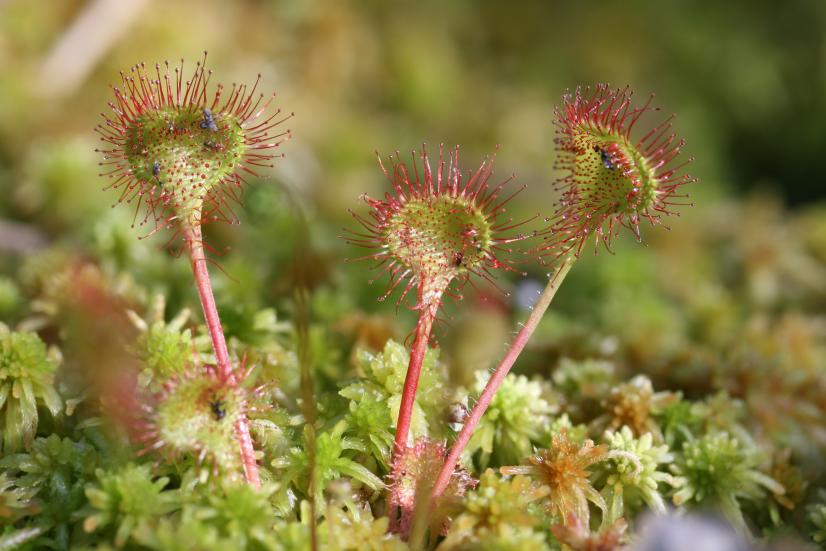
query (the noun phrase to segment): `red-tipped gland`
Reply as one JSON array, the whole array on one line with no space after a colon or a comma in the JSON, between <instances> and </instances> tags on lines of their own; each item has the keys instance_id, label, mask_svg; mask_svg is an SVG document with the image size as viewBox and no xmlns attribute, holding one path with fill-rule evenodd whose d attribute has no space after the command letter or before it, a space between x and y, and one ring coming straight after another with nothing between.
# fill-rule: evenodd
<instances>
[{"instance_id":1,"label":"red-tipped gland","mask_svg":"<svg viewBox=\"0 0 826 551\"><path fill-rule=\"evenodd\" d=\"M382 301L403 281L407 280L399 304L411 289L417 289L419 297L418 309L437 311L442 294L454 280L464 282L474 275L493 282L495 268L512 269L506 260L501 260L499 256L510 251L506 245L528 237L524 234L502 235L518 228L522 223L506 218L506 205L521 189L503 197L503 190L512 177L492 187L488 184L493 171L493 158L486 158L476 171L464 177L459 167L459 146L450 150L446 160L440 145L438 164L434 173L424 145L420 151L421 170L413 151L411 169L396 156L390 156L391 166L389 172L379 159L380 166L393 187L394 193L387 193L382 200L364 196L364 200L371 208L370 219L353 214L367 233L351 233L347 240L354 244L380 250L362 258L375 260L382 273L390 273L390 282Z\"/></svg>"},{"instance_id":2,"label":"red-tipped gland","mask_svg":"<svg viewBox=\"0 0 826 551\"><path fill-rule=\"evenodd\" d=\"M668 117L644 132L636 132L635 127L640 120L659 109L651 107L652 95L643 106L633 106L633 92L628 88L612 89L606 84L599 84L592 89L577 87L574 93L563 96L563 107L556 109L557 143L557 156L556 168L567 173L558 186L561 192L558 207L545 234L546 242L541 249L542 256L558 257L570 253L579 255L587 239L593 235L596 247L601 241L609 251L621 225L627 227L641 241L640 222L644 219L655 225L661 223L663 216L674 215L673 206L691 204L685 201L689 195L680 193L680 187L696 180L681 171L692 159L681 162L677 159L684 144L671 129L674 115Z\"/></svg>"},{"instance_id":3,"label":"red-tipped gland","mask_svg":"<svg viewBox=\"0 0 826 551\"><path fill-rule=\"evenodd\" d=\"M280 110L264 115L274 97L256 93L260 75L252 86L234 84L227 95L220 84L211 95L207 92L212 71L205 68L206 52L203 61L198 62L191 77L184 77L184 61L170 72L169 62L148 69L142 62L121 75L122 88L113 87L115 100L109 103L114 116L102 115L106 121L95 128L107 148L97 150L104 155L101 165L107 167L102 175L112 180L108 187L120 190L119 202L134 203L136 221L142 204L146 209L139 225L154 222L153 232L176 222L183 224L184 228L210 221L237 221L230 204L240 202L240 189L245 180L242 174L255 175L255 168L272 166L272 159L277 156L270 152L290 136L290 130L276 131L277 127L293 115L283 115Z\"/></svg>"}]
</instances>

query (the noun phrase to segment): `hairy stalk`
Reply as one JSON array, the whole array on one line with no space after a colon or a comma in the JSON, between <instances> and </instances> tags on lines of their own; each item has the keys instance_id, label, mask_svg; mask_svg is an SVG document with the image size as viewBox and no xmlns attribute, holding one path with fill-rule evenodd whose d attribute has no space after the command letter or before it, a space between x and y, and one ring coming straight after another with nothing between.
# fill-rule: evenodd
<instances>
[{"instance_id":1,"label":"hairy stalk","mask_svg":"<svg viewBox=\"0 0 826 551\"><path fill-rule=\"evenodd\" d=\"M194 223L184 233L184 237L189 252L196 284L205 319L212 342L216 358L220 378L228 384L233 385L238 384L233 371L223 331L214 298L210 279L208 271L200 224ZM235 428L240 450L246 480L256 488L260 487L260 480L251 437L249 431L248 421L245 414L238 421Z\"/></svg>"},{"instance_id":2,"label":"hairy stalk","mask_svg":"<svg viewBox=\"0 0 826 551\"><path fill-rule=\"evenodd\" d=\"M419 378L424 358L427 351L433 323L443 293L443 289L430 284L430 281L423 281L419 288L419 304L421 309L410 354L410 358L404 384L396 428L394 454L397 458L406 449L414 407Z\"/></svg>"},{"instance_id":3,"label":"hairy stalk","mask_svg":"<svg viewBox=\"0 0 826 551\"><path fill-rule=\"evenodd\" d=\"M234 376L225 339L213 294L210 277L208 272L201 228L196 224L189 230L185 232L185 238L189 253L195 280L206 323L211 339L217 362L218 370L221 379L234 384Z\"/></svg>"},{"instance_id":4,"label":"hairy stalk","mask_svg":"<svg viewBox=\"0 0 826 551\"><path fill-rule=\"evenodd\" d=\"M461 454L467 445L475 429L485 412L496 392L535 330L553 299L557 291L576 259L574 255L566 255L558 269L553 275L537 301L522 328L512 342L506 354L499 363L479 397L455 442L454 442L434 484L431 493L431 504L441 496L448 484Z\"/></svg>"},{"instance_id":5,"label":"hairy stalk","mask_svg":"<svg viewBox=\"0 0 826 551\"><path fill-rule=\"evenodd\" d=\"M396 426L392 463L396 471L395 466L403 457L408 445L408 439L415 403L415 398L422 367L427 350L434 320L445 288L429 284L430 280L425 280L420 285L418 291L418 301L420 312L416 327L414 341L411 348L409 363L407 368ZM399 511L390 510L390 529L395 532L399 531Z\"/></svg>"}]
</instances>

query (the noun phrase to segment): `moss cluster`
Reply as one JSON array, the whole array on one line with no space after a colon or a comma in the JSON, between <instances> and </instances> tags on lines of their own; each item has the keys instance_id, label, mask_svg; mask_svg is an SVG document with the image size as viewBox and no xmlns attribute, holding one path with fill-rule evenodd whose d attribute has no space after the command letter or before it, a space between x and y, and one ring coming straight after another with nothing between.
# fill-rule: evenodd
<instances>
[{"instance_id":1,"label":"moss cluster","mask_svg":"<svg viewBox=\"0 0 826 551\"><path fill-rule=\"evenodd\" d=\"M53 354L49 354L45 345L36 334L25 332L12 332L4 325L0 324L0 424L3 428L2 448L6 454L17 451L23 447L24 443L29 444L36 432L39 420L38 406L43 406L54 416L58 415L62 408L62 401L54 386L54 378L58 364Z\"/></svg>"},{"instance_id":2,"label":"moss cluster","mask_svg":"<svg viewBox=\"0 0 826 551\"><path fill-rule=\"evenodd\" d=\"M314 525L318 542L331 548L406 549L385 515L395 414L408 360L408 348L393 339L369 349L362 333L331 320L349 319L349 307L334 308L326 290L308 341L315 382L315 423L307 424L297 376L300 336L268 307L248 307L259 322L239 325L230 338L230 353L257 366L246 385L230 392L208 376L196 376L211 359L201 326L185 313L197 305L173 293L165 302L135 283L123 284L125 271L146 269L137 254L134 265L88 265L78 276L66 251L43 255L22 267L24 278L8 277L21 292L21 310L9 323L47 328L39 333L5 330L2 339L9 408L16 384L31 380L37 422L15 450L5 449L0 464L0 542L22 549L184 549L272 549L307 549ZM683 278L693 280L693 270L719 268L716 304L710 305L702 290L684 294L667 273L634 286L647 261L626 250L611 274L583 273L575 310L564 302L539 330L538 347L526 358L525 373L507 376L464 459L463 489L425 520L424 546L441 549L588 548L618 549L639 528L639 517L649 510L718 511L751 537L796 532L800 538L823 542L822 447L808 435L821 426L820 364L826 348L809 313L771 314L805 294L809 305L826 299L795 278L774 294L751 294L749 280L765 280L801 258L824 269L816 240L807 240L773 264L756 266L745 261L751 242L723 223L734 215L766 219L766 203L751 203L697 222L710 229L706 242L682 248ZM138 330L118 336L124 341L115 372L135 370L141 402L134 428L140 438L157 431L148 441L135 442L108 419L113 399L84 384L87 363L97 379L107 374L110 354L102 345L89 354L77 342L87 312L85 303L62 299L55 289L78 284L74 276L103 287L99 301L127 300L133 310L122 326ZM480 382L467 388L452 384L450 356L431 349L424 362L413 427L415 436L448 443L462 422L462 404L472 405L487 376L483 370L472 378ZM264 488L258 492L240 483L231 421L238 407L246 408L259 451ZM728 337L702 330L706 317L752 320ZM682 319L667 338L640 338L674 316ZM431 455L422 454L422 465L411 455L410 473L433 468ZM407 476L407 501L415 503L422 486ZM622 323L608 323L616 310L638 309ZM163 439L161 453L136 454ZM808 217L794 220L809 235ZM214 460L198 463L203 449ZM116 411L129 410L131 404L121 400ZM415 514L405 520L417 531ZM683 239L677 229L669 239Z\"/></svg>"}]
</instances>

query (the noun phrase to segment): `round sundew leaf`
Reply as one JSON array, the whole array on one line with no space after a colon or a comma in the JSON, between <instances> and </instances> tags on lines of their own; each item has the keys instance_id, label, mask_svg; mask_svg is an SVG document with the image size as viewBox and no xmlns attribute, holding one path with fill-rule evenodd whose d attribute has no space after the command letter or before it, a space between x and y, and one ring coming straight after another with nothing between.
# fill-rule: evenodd
<instances>
[{"instance_id":1,"label":"round sundew leaf","mask_svg":"<svg viewBox=\"0 0 826 551\"><path fill-rule=\"evenodd\" d=\"M559 184L561 196L550 226L544 233L546 242L539 250L541 256L556 258L570 253L579 255L587 239L593 235L596 244L602 242L608 249L622 226L629 228L637 239L641 240L640 223L647 220L652 226L662 223L663 218L674 215L674 206L689 205L681 186L697 181L681 171L690 160L680 161L679 156L685 143L671 130L673 115L642 132L637 132L634 125L643 126L648 115L657 110L650 106L651 100L641 106L634 106L631 89L612 89L603 83L592 88L577 88L573 93L564 95L562 107L557 109L557 154L556 168L565 174Z\"/></svg>"},{"instance_id":2,"label":"round sundew leaf","mask_svg":"<svg viewBox=\"0 0 826 551\"><path fill-rule=\"evenodd\" d=\"M477 268L491 251L491 224L479 208L466 198L445 195L409 201L388 218L386 228L386 239L391 253L415 272L427 276L443 275L452 279Z\"/></svg>"},{"instance_id":3,"label":"round sundew leaf","mask_svg":"<svg viewBox=\"0 0 826 551\"><path fill-rule=\"evenodd\" d=\"M114 87L115 101L108 103L114 114L96 127L104 146L97 151L103 154L101 175L109 179L110 187L120 192L118 202L136 204L135 220L142 205L146 211L139 224L154 223L156 230L173 224L187 226L213 221L236 221L231 204L240 201L239 189L245 182L242 173L254 175L257 168L270 166L275 155L269 152L290 137L290 130L274 133L276 128L291 117L278 110L263 117L274 95L267 99L257 92L258 80L251 86L234 84L227 94L220 84L210 96L207 91L212 72L205 69L206 55L188 79L184 75L183 61L172 72L168 63L155 65L154 71L142 63L121 74L122 87Z\"/></svg>"},{"instance_id":4,"label":"round sundew leaf","mask_svg":"<svg viewBox=\"0 0 826 551\"><path fill-rule=\"evenodd\" d=\"M423 145L418 163L415 157L409 166L392 156L390 171L379 162L395 193L385 195L383 200L362 196L370 208L370 219L352 214L368 233L351 232L347 239L351 244L379 250L362 258L375 260L382 271L390 274L389 288L381 298L386 298L402 281L406 281L400 302L412 288L417 288L417 307L429 310L433 316L440 305L442 295L453 281L463 282L476 275L493 283L495 269L512 270L507 259L501 259L511 251L507 245L528 238L526 233L504 234L517 231L524 223L503 218L506 211L505 205L524 188L502 195L512 177L494 186L488 185L493 169L493 159L485 159L476 171L468 174L466 180L459 167L459 146L449 151L446 159L441 146L436 171L432 170L427 152Z\"/></svg>"},{"instance_id":5,"label":"round sundew leaf","mask_svg":"<svg viewBox=\"0 0 826 551\"><path fill-rule=\"evenodd\" d=\"M237 388L222 384L214 376L186 374L169 383L160 397L151 421L153 433L157 433L157 442L174 454L188 453L198 457L206 457L217 466L229 470L237 470L241 464L235 432L236 423L244 416L244 403L241 391Z\"/></svg>"},{"instance_id":6,"label":"round sundew leaf","mask_svg":"<svg viewBox=\"0 0 826 551\"><path fill-rule=\"evenodd\" d=\"M644 156L623 136L615 136L601 132L588 130L580 133L573 140L574 145L573 177L578 188L579 201L584 205L589 205L595 210L591 216L606 214L631 216L653 205L656 198L657 181Z\"/></svg>"},{"instance_id":7,"label":"round sundew leaf","mask_svg":"<svg viewBox=\"0 0 826 551\"><path fill-rule=\"evenodd\" d=\"M231 175L246 150L244 134L237 118L230 114L221 113L209 116L213 123L213 129L205 125L205 114L194 106L182 107L170 107L146 112L135 119L126 129L126 142L124 148L133 177L147 185L151 195L154 187L181 211L199 207L206 194Z\"/></svg>"}]
</instances>

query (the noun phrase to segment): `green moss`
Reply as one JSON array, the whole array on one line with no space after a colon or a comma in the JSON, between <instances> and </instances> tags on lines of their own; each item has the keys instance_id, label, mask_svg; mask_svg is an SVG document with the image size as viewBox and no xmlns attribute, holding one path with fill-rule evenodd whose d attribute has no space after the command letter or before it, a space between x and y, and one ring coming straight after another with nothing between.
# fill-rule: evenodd
<instances>
[{"instance_id":1,"label":"green moss","mask_svg":"<svg viewBox=\"0 0 826 551\"><path fill-rule=\"evenodd\" d=\"M698 439L686 442L672 469L676 476L679 487L673 498L674 503L678 505L689 504L719 507L729 520L743 530L747 530L741 509L740 501L760 501L765 499L767 489L783 495L784 488L765 473L760 472L757 468L755 451L744 447L738 440L724 432L709 434Z\"/></svg>"},{"instance_id":2,"label":"green moss","mask_svg":"<svg viewBox=\"0 0 826 551\"><path fill-rule=\"evenodd\" d=\"M537 502L547 496L550 490L524 476L518 476L511 478L502 478L489 468L482 474L477 489L468 493L462 505L461 511L455 519L444 542L439 548L444 550L489 548L481 546L492 545L491 549L518 549L518 547L504 547L509 540L514 544L532 541L543 549L544 539L535 529L541 524L542 510L536 506Z\"/></svg>"},{"instance_id":3,"label":"green moss","mask_svg":"<svg viewBox=\"0 0 826 551\"><path fill-rule=\"evenodd\" d=\"M113 534L113 541L117 547L123 547L133 536L134 532L153 528L159 518L177 508L179 499L176 492L162 490L170 483L168 478L153 478L148 467L130 464L110 473L99 469L96 473L98 481L86 487L85 492L89 503L84 513L83 529L88 532L106 531Z\"/></svg>"},{"instance_id":4,"label":"green moss","mask_svg":"<svg viewBox=\"0 0 826 551\"><path fill-rule=\"evenodd\" d=\"M667 512L663 496L669 488L660 488L660 484L675 485L674 477L662 469L675 459L666 445L655 445L652 432L646 433L636 438L630 428L625 426L619 431L606 433L605 439L609 447L610 460L602 463L605 478L603 493L607 501L606 522L612 523L644 507L661 514Z\"/></svg>"},{"instance_id":5,"label":"green moss","mask_svg":"<svg viewBox=\"0 0 826 551\"><path fill-rule=\"evenodd\" d=\"M466 448L467 454L471 455L479 451L479 463L484 468L490 464L501 465L515 465L532 452L532 448L550 435L551 415L557 411L557 406L545 400L545 384L537 380L532 381L522 375L509 374L504 380ZM475 388L477 394L481 392L487 381L486 373L478 372Z\"/></svg>"},{"instance_id":6,"label":"green moss","mask_svg":"<svg viewBox=\"0 0 826 551\"><path fill-rule=\"evenodd\" d=\"M180 376L198 360L200 353L205 351L206 343L203 338L193 338L191 329L183 329L190 317L189 309L182 310L168 323L165 318L166 299L162 295L156 295L145 320L131 311L127 312L133 324L138 329L139 334L132 348L145 367L142 378L142 384L157 392L163 384L176 376Z\"/></svg>"},{"instance_id":7,"label":"green moss","mask_svg":"<svg viewBox=\"0 0 826 551\"><path fill-rule=\"evenodd\" d=\"M320 539L324 547L341 551L405 551L409 549L408 545L397 535L389 533L389 520L386 516L376 518L364 511L346 511L339 509L329 508L325 519L319 526Z\"/></svg>"},{"instance_id":8,"label":"green moss","mask_svg":"<svg viewBox=\"0 0 826 551\"><path fill-rule=\"evenodd\" d=\"M386 468L388 467L394 439L392 432L388 429L393 423L389 406L381 397L371 394L365 394L359 399L350 402L348 412L345 417L348 433L361 440L372 456Z\"/></svg>"},{"instance_id":9,"label":"green moss","mask_svg":"<svg viewBox=\"0 0 826 551\"><path fill-rule=\"evenodd\" d=\"M407 348L389 339L381 353L373 354L363 349L357 352L358 368L364 377L344 387L339 393L344 397L355 402L369 401L378 402L361 410L362 415L367 415L369 407L371 416L388 418L380 410L385 409L391 420L391 424L386 426L393 427L398 416L405 376L409 360ZM445 391L446 377L443 366L439 361L439 350L429 349L425 355L420 376L419 389L416 396L411 427L411 433L414 439L423 436L440 436L445 429L441 420L441 415L447 404ZM353 430L358 431L358 426L363 426L366 419L353 419ZM353 406L358 410L363 406ZM381 438L380 432L377 437Z\"/></svg>"},{"instance_id":10,"label":"green moss","mask_svg":"<svg viewBox=\"0 0 826 551\"><path fill-rule=\"evenodd\" d=\"M807 509L807 518L809 525L809 533L812 541L819 545L822 549L826 549L826 491L820 491L818 502L811 504Z\"/></svg>"},{"instance_id":11,"label":"green moss","mask_svg":"<svg viewBox=\"0 0 826 551\"><path fill-rule=\"evenodd\" d=\"M58 365L55 354L49 352L43 342L36 334L27 332L12 332L0 323L0 424L3 428L3 448L6 453L14 452L29 444L34 436L39 422L38 406L44 406L53 416L57 416L62 408L62 401L54 385L54 378Z\"/></svg>"},{"instance_id":12,"label":"green moss","mask_svg":"<svg viewBox=\"0 0 826 551\"><path fill-rule=\"evenodd\" d=\"M86 503L84 485L93 479L96 470L102 462L97 450L86 441L60 437L53 433L48 437L35 439L27 453L12 454L0 459L0 469L12 477L14 487L20 496L36 508L38 514L35 518L38 526L42 529L37 540L41 545L66 550L78 519L77 513Z\"/></svg>"},{"instance_id":13,"label":"green moss","mask_svg":"<svg viewBox=\"0 0 826 551\"><path fill-rule=\"evenodd\" d=\"M315 445L315 461L311 463L311 456L307 448L310 441L310 427L305 427L303 445L291 449L288 456L274 462L274 467L284 470L283 478L291 482L306 495L312 490L316 503L324 503L324 491L329 483L342 477L347 476L374 491L382 489L384 485L381 479L364 466L353 459L353 453L366 451L361 442L344 436L347 424L341 421L332 430L319 433L313 440Z\"/></svg>"}]
</instances>

